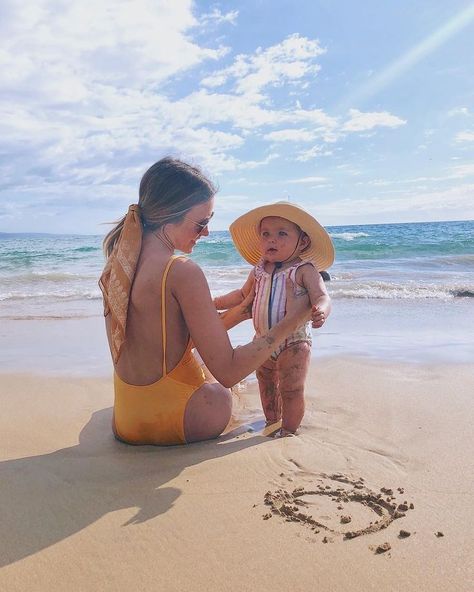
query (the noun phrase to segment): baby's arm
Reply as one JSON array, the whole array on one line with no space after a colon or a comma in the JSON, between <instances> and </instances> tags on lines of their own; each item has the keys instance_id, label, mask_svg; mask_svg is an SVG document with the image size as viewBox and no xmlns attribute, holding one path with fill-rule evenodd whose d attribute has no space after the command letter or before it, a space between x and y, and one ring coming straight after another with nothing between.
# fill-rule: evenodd
<instances>
[{"instance_id":1,"label":"baby's arm","mask_svg":"<svg viewBox=\"0 0 474 592\"><path fill-rule=\"evenodd\" d=\"M331 312L331 301L322 278L320 274L312 264L308 264L298 268L296 277L297 283L305 287L308 293L312 307L312 327L317 328L321 327Z\"/></svg>"},{"instance_id":2,"label":"baby's arm","mask_svg":"<svg viewBox=\"0 0 474 592\"><path fill-rule=\"evenodd\" d=\"M217 310L224 310L229 309L242 303L243 301L253 289L255 276L254 274L254 270L251 270L247 279L241 289L235 290L223 295L214 298L214 304Z\"/></svg>"}]
</instances>

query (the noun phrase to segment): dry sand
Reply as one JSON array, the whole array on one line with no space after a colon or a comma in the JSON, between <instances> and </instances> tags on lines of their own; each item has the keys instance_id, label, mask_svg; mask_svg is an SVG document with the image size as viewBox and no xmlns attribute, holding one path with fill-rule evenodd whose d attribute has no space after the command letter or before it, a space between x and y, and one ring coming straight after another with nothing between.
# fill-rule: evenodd
<instances>
[{"instance_id":1,"label":"dry sand","mask_svg":"<svg viewBox=\"0 0 474 592\"><path fill-rule=\"evenodd\" d=\"M111 429L112 380L5 375L0 377L0 516L0 588L1 592L76 591L288 591L473 591L473 410L474 376L471 365L401 365L354 358L314 360L307 390L307 411L299 437L278 439L266 438L255 383L247 386L236 395L235 419L221 439L183 447L131 447L113 440Z\"/></svg>"}]
</instances>

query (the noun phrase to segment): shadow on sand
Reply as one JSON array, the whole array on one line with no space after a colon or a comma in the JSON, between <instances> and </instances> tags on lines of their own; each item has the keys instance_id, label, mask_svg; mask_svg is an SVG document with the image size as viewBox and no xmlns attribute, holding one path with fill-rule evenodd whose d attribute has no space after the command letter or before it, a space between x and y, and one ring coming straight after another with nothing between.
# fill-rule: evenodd
<instances>
[{"instance_id":1,"label":"shadow on sand","mask_svg":"<svg viewBox=\"0 0 474 592\"><path fill-rule=\"evenodd\" d=\"M218 439L185 446L165 447L134 447L116 441L110 432L112 408L107 408L94 413L80 433L79 444L47 454L0 462L0 520L3 535L0 539L0 567L10 564L58 542L85 528L110 512L132 507L140 510L123 526L144 522L169 510L181 493L181 489L165 486L186 468L210 459L228 455L268 440L262 435L235 441L234 437L246 430L238 428Z\"/></svg>"}]
</instances>

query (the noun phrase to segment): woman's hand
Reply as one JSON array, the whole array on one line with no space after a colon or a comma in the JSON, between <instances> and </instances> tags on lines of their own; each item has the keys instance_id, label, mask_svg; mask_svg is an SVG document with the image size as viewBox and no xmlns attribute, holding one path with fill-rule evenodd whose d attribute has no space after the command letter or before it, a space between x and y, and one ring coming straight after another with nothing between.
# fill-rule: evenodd
<instances>
[{"instance_id":1,"label":"woman's hand","mask_svg":"<svg viewBox=\"0 0 474 592\"><path fill-rule=\"evenodd\" d=\"M241 313L244 317L243 320L247 320L252 318L252 310L253 302L255 295L255 293L253 289L252 289L244 299L240 305L242 309Z\"/></svg>"},{"instance_id":2,"label":"woman's hand","mask_svg":"<svg viewBox=\"0 0 474 592\"><path fill-rule=\"evenodd\" d=\"M225 311L219 315L226 329L228 330L241 322L252 318L252 305L254 298L254 291L252 290L244 299L241 303Z\"/></svg>"},{"instance_id":3,"label":"woman's hand","mask_svg":"<svg viewBox=\"0 0 474 592\"><path fill-rule=\"evenodd\" d=\"M303 324L311 319L311 308L308 294L296 295L293 282L288 276L286 279L286 316L293 317L298 320L298 324Z\"/></svg>"}]
</instances>

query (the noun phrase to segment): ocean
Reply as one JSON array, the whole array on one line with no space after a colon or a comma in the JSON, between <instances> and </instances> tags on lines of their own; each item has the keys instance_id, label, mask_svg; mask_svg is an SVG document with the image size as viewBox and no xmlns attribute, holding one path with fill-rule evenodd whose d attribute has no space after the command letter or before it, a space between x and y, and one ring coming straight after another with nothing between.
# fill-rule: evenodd
<instances>
[{"instance_id":1,"label":"ocean","mask_svg":"<svg viewBox=\"0 0 474 592\"><path fill-rule=\"evenodd\" d=\"M377 351L384 350L387 334L394 336L398 326L418 326L422 317L430 331L419 345L422 350L442 327L440 315L450 323L451 336L460 330L455 343L469 345L462 360L474 355L468 331L474 332L474 221L459 221L327 227L336 249L336 261L329 271L331 279L326 285L333 301L333 311L326 333L326 349L333 349L332 354L355 350L342 347L341 343L357 343L356 354L364 343ZM33 324L14 325L15 330L6 330L11 321L55 321L89 319L86 326L103 326L97 319L102 316L101 294L97 282L104 264L101 236L0 233L0 325L3 329L0 336L8 337L10 344L0 349L0 367L10 367L8 360L13 361L28 348L28 333L36 331ZM191 256L204 270L213 294L217 295L242 286L250 267L238 254L227 231L211 231L209 236L200 240ZM238 339L244 343L251 335L251 329L247 329ZM422 329L411 336L412 343L418 340ZM380 336L380 343L373 342L375 333ZM58 329L59 341L63 333Z\"/></svg>"}]
</instances>

